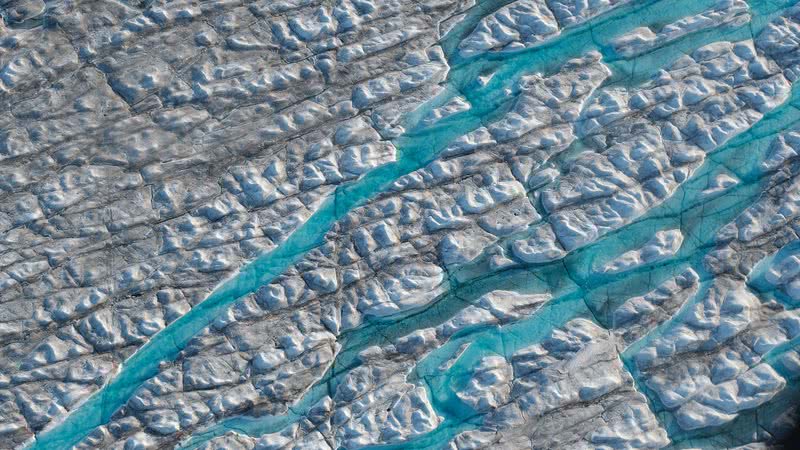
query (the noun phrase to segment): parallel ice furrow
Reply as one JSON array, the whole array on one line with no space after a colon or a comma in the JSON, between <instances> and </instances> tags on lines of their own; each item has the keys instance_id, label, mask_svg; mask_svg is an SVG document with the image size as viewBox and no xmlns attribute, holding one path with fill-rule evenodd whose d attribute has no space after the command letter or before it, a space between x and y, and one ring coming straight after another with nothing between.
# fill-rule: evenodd
<instances>
[{"instance_id":1,"label":"parallel ice furrow","mask_svg":"<svg viewBox=\"0 0 800 450\"><path fill-rule=\"evenodd\" d=\"M113 2L55 4L36 1L0 7L0 83L0 287L0 407L0 441L39 448L165 447L196 433L187 445L253 448L354 448L375 445L427 447L662 447L716 434L728 445L767 439L731 431L753 417L757 428L775 432L798 385L795 245L797 164L796 132L783 133L796 113L800 9L792 8L768 24L790 2L765 0L745 2L526 0L492 2L347 0L156 2L139 7ZM642 44L628 45L641 25L660 31ZM687 52L669 65L655 59Z\"/></svg>"}]
</instances>

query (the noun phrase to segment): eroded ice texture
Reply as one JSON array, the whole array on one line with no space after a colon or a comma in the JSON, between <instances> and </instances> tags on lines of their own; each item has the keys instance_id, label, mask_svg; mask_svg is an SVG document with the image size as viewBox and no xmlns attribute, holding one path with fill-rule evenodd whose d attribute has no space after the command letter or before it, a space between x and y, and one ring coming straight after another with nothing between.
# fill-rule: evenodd
<instances>
[{"instance_id":1,"label":"eroded ice texture","mask_svg":"<svg viewBox=\"0 0 800 450\"><path fill-rule=\"evenodd\" d=\"M776 444L796 424L800 387L800 106L800 6L789 0L476 0L332 0L152 2L18 0L0 7L0 448L90 449L525 448L713 448Z\"/></svg>"},{"instance_id":2,"label":"eroded ice texture","mask_svg":"<svg viewBox=\"0 0 800 450\"><path fill-rule=\"evenodd\" d=\"M748 2L741 0L720 0L711 8L699 14L683 18L667 25L660 29L655 31L648 27L640 27L613 40L612 44L616 52L627 57L635 56L663 45L669 42L683 37L693 32L724 25L739 25L749 22L750 18Z\"/></svg>"}]
</instances>

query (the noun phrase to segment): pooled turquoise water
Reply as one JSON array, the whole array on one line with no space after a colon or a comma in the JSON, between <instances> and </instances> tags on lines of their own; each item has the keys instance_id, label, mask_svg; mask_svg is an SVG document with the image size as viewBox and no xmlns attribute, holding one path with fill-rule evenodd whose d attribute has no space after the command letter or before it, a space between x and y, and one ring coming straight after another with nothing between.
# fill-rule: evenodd
<instances>
[{"instance_id":1,"label":"pooled turquoise water","mask_svg":"<svg viewBox=\"0 0 800 450\"><path fill-rule=\"evenodd\" d=\"M232 417L195 434L185 447L191 448L231 430L254 436L277 431L297 420L356 364L359 350L402 336L415 329L440 324L479 296L496 289L553 293L555 299L530 318L507 327L480 327L465 331L422 361L413 375L429 384L433 406L446 422L435 431L406 444L406 448L438 447L462 430L478 426L481 422L454 396L452 387L465 382L470 367L487 353L508 356L520 348L541 340L549 331L575 317L586 317L608 326L608 314L625 299L645 293L691 266L707 279L700 262L712 245L715 232L755 201L764 185L763 175L754 170L773 134L796 125L800 103L796 93L789 102L714 154L672 198L633 223L572 254L562 262L487 273L484 260L460 269L450 281L451 289L432 304L390 319L370 321L342 336L343 349L326 378L312 388L286 415L273 417ZM314 215L271 252L256 259L181 318L167 326L125 362L117 375L60 423L40 435L30 449L62 449L70 447L111 418L143 382L157 374L160 362L174 360L187 343L230 305L275 278L306 253L322 243L325 234L344 214L388 188L398 178L429 163L449 142L499 117L514 101L506 92L521 76L535 72L551 73L567 60L597 49L614 72L607 84L629 87L640 85L668 63L702 45L721 40L740 40L752 37L773 17L793 2L760 0L749 1L755 18L748 26L707 30L692 34L628 61L616 56L608 45L610 40L636 27L667 23L705 10L717 2L710 0L649 0L630 3L579 26L565 30L560 36L529 50L464 59L456 53L458 42L482 17L509 2L481 1L442 43L452 67L444 94L409 116L409 132L395 141L399 151L399 161L377 168L358 181L339 187ZM680 227L686 239L679 253L670 260L613 275L597 273L600 263L643 244L656 231ZM465 96L472 108L427 128L413 126L416 118L456 95ZM701 194L708 180L722 171L734 173L742 182L722 195L705 199ZM438 364L451 357L465 342L470 345L446 374L437 373ZM667 425L672 439L679 443L708 437L681 434L673 425ZM493 73L492 81L483 87L476 83L477 77Z\"/></svg>"}]
</instances>

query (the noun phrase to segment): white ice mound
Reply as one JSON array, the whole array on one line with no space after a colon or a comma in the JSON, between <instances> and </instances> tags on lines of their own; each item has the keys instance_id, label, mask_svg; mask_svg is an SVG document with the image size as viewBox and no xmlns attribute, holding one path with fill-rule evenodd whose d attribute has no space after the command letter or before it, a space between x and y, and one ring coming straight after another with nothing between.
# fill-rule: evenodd
<instances>
[{"instance_id":1,"label":"white ice mound","mask_svg":"<svg viewBox=\"0 0 800 450\"><path fill-rule=\"evenodd\" d=\"M604 266L603 271L607 273L616 273L635 268L644 265L666 260L676 255L682 245L684 237L679 229L659 231L639 249L629 251Z\"/></svg>"}]
</instances>

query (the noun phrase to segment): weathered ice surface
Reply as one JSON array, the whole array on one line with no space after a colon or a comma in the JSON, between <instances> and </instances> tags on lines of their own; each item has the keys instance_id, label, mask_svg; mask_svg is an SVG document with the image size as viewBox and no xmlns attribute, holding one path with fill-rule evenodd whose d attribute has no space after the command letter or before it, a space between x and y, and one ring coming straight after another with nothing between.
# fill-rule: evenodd
<instances>
[{"instance_id":1,"label":"weathered ice surface","mask_svg":"<svg viewBox=\"0 0 800 450\"><path fill-rule=\"evenodd\" d=\"M627 57L634 56L656 48L694 32L723 25L742 25L750 21L749 6L745 0L720 0L711 8L699 14L684 18L664 26L657 31L647 27L640 27L613 40L612 44L616 52Z\"/></svg>"},{"instance_id":2,"label":"weathered ice surface","mask_svg":"<svg viewBox=\"0 0 800 450\"><path fill-rule=\"evenodd\" d=\"M473 373L470 386L477 390L484 405L491 400L492 410L485 418L480 430L461 433L451 442L450 447L456 449L497 448L595 448L606 446L625 448L661 448L669 443L666 433L648 408L646 398L634 388L633 381L620 360L615 342L608 331L585 319L574 319L562 329L556 329L543 341L514 353L510 361L500 358L485 358ZM487 376L485 366L494 363L495 376Z\"/></svg>"},{"instance_id":3,"label":"weathered ice surface","mask_svg":"<svg viewBox=\"0 0 800 450\"><path fill-rule=\"evenodd\" d=\"M443 151L444 157L396 181L386 193L348 214L326 237L325 243L272 283L230 308L184 350L174 366L143 386L128 403L125 416L134 416L146 427L165 417L174 417L173 428L162 428L161 435L171 435L204 420L196 416L181 425L178 410L194 399L204 413L223 417L255 405L273 414L286 413L288 406L322 377L341 349L337 342L342 333L364 325L369 318L385 317L424 307L447 290L449 267L473 261L486 247L540 219L511 167L520 149L520 138L525 138L526 150L552 151L565 148L574 136L566 118L575 117L587 95L609 74L597 54L585 58L568 62L562 71L550 77L523 77L518 88L522 93L506 119L461 137ZM516 120L521 115L541 110L546 99L558 99L558 107L548 110L548 120L544 123ZM200 387L185 381L198 369L211 381ZM499 308L514 307L501 298L481 314L505 314ZM206 408L209 395L228 400L217 411ZM166 391L159 388L162 379L182 381ZM556 133L567 141L551 143L548 138ZM238 367L231 365L231 358L238 361Z\"/></svg>"},{"instance_id":4,"label":"weathered ice surface","mask_svg":"<svg viewBox=\"0 0 800 450\"><path fill-rule=\"evenodd\" d=\"M87 1L13 0L0 3L0 449L288 449L427 448L476 449L773 448L800 422L800 86L800 6L789 0L319 0Z\"/></svg>"},{"instance_id":5,"label":"weathered ice surface","mask_svg":"<svg viewBox=\"0 0 800 450\"><path fill-rule=\"evenodd\" d=\"M196 305L220 282L247 261L275 247L311 215L336 187L396 159L396 147L386 138L403 130L398 117L436 94L449 68L437 43L437 23L461 6L456 2L421 7L364 2L331 4L263 2L149 3L146 8L104 1L92 2L10 5L9 11L32 17L7 18L2 59L2 215L2 360L10 435L0 441L21 443L68 412L112 375L122 361L152 336ZM226 379L199 375L186 380L197 390ZM14 25L21 19L45 22L32 28Z\"/></svg>"},{"instance_id":6,"label":"weathered ice surface","mask_svg":"<svg viewBox=\"0 0 800 450\"><path fill-rule=\"evenodd\" d=\"M579 24L616 6L624 3L629 0L576 0L519 0L512 2L482 19L469 36L460 43L459 48L462 56L472 56L489 50L508 51L524 49L559 33L563 27Z\"/></svg>"}]
</instances>

